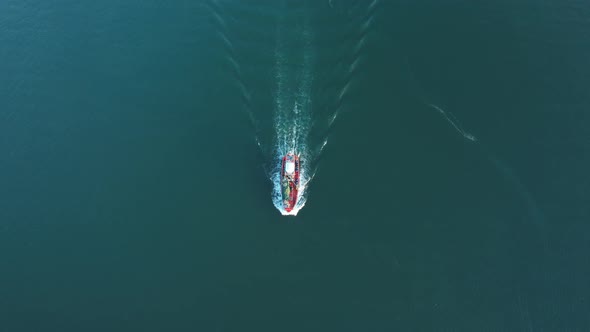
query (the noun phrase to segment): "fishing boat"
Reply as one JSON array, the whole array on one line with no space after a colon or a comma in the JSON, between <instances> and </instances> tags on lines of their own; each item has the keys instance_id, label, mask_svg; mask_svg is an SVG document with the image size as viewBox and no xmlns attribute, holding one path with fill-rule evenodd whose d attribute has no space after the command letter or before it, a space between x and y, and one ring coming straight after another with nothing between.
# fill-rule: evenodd
<instances>
[{"instance_id":1,"label":"fishing boat","mask_svg":"<svg viewBox=\"0 0 590 332\"><path fill-rule=\"evenodd\" d=\"M293 210L297 203L299 189L300 167L300 163L299 156L289 151L282 159L281 174L281 186L283 207L286 212L290 212Z\"/></svg>"}]
</instances>

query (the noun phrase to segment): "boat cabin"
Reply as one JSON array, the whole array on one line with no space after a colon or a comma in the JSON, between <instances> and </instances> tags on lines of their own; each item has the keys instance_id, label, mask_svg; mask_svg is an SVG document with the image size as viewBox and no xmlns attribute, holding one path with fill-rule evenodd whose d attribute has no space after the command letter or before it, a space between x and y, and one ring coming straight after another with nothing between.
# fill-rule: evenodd
<instances>
[{"instance_id":1,"label":"boat cabin","mask_svg":"<svg viewBox=\"0 0 590 332\"><path fill-rule=\"evenodd\" d=\"M293 174L295 171L295 162L291 161L287 161L285 165L285 173L288 174Z\"/></svg>"}]
</instances>

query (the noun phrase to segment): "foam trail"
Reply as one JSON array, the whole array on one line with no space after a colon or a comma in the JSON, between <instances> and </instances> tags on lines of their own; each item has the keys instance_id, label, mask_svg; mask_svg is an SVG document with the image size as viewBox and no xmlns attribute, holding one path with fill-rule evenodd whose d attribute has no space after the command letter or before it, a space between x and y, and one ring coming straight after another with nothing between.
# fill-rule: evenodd
<instances>
[{"instance_id":1,"label":"foam trail","mask_svg":"<svg viewBox=\"0 0 590 332\"><path fill-rule=\"evenodd\" d=\"M372 14L361 26L361 31L366 31L371 25L374 19L374 17Z\"/></svg>"},{"instance_id":2,"label":"foam trail","mask_svg":"<svg viewBox=\"0 0 590 332\"><path fill-rule=\"evenodd\" d=\"M228 55L228 56L225 57L227 61L231 64L233 69L235 70L238 75L241 75L241 70L239 64L238 64L233 56Z\"/></svg>"},{"instance_id":3,"label":"foam trail","mask_svg":"<svg viewBox=\"0 0 590 332\"><path fill-rule=\"evenodd\" d=\"M374 9L377 4L378 4L379 0L373 0L371 4L367 7L367 11L370 12Z\"/></svg>"},{"instance_id":4,"label":"foam trail","mask_svg":"<svg viewBox=\"0 0 590 332\"><path fill-rule=\"evenodd\" d=\"M338 100L341 101L343 97L348 91L350 87L351 81L348 81L341 91L339 95Z\"/></svg>"},{"instance_id":5,"label":"foam trail","mask_svg":"<svg viewBox=\"0 0 590 332\"><path fill-rule=\"evenodd\" d=\"M548 246L543 230L544 226L543 220L543 216L533 197L526 187L512 169L502 162L491 153L487 152L486 154L488 159L514 187L518 195L522 197L531 219L539 230L540 231L544 249L547 250ZM433 104L428 104L435 109L465 138L473 142L478 143L477 139L472 135L465 131L451 113L447 113L439 107ZM478 146L482 146L479 143Z\"/></svg>"},{"instance_id":6,"label":"foam trail","mask_svg":"<svg viewBox=\"0 0 590 332\"><path fill-rule=\"evenodd\" d=\"M439 107L433 104L427 104L431 107L438 111L456 130L465 138L473 142L477 142L477 138L472 135L464 130L454 116L450 112L448 113ZM451 118L452 116L455 120L454 122Z\"/></svg>"},{"instance_id":7,"label":"foam trail","mask_svg":"<svg viewBox=\"0 0 590 332\"><path fill-rule=\"evenodd\" d=\"M431 103L426 102L424 98L425 94L415 76L406 58L408 73L418 91L417 96L424 101L423 103L437 110L453 127L458 132L465 138L472 142L474 142L479 149L483 150L487 158L504 177L514 186L517 193L523 198L531 219L539 230L541 239L543 243L543 248L547 253L548 247L547 238L545 237L544 228L543 215L532 195L516 174L511 169L483 147L481 143L471 134L465 131L451 113L447 113L441 108Z\"/></svg>"},{"instance_id":8,"label":"foam trail","mask_svg":"<svg viewBox=\"0 0 590 332\"><path fill-rule=\"evenodd\" d=\"M213 11L213 15L218 24L222 27L227 31L227 25L225 21L217 11L218 10L212 9Z\"/></svg>"},{"instance_id":9,"label":"foam trail","mask_svg":"<svg viewBox=\"0 0 590 332\"><path fill-rule=\"evenodd\" d=\"M529 213L531 219L537 228L539 229L545 251L547 251L548 247L547 241L544 235L544 227L543 216L535 200L532 195L513 170L491 154L489 154L488 158L503 175L513 184L516 189L516 191L523 199Z\"/></svg>"},{"instance_id":10,"label":"foam trail","mask_svg":"<svg viewBox=\"0 0 590 332\"><path fill-rule=\"evenodd\" d=\"M240 77L236 77L235 79L237 83L236 83L239 89L240 89L241 95L245 102L249 105L251 100L251 98L250 94L247 89L244 83L241 79Z\"/></svg>"},{"instance_id":11,"label":"foam trail","mask_svg":"<svg viewBox=\"0 0 590 332\"><path fill-rule=\"evenodd\" d=\"M233 45L224 33L220 30L218 30L217 33L223 42L223 43L228 50L232 55L235 54L235 50Z\"/></svg>"},{"instance_id":12,"label":"foam trail","mask_svg":"<svg viewBox=\"0 0 590 332\"><path fill-rule=\"evenodd\" d=\"M318 153L317 151L316 155L320 155L324 149L328 142L328 138L327 140L326 138L318 150Z\"/></svg>"},{"instance_id":13,"label":"foam trail","mask_svg":"<svg viewBox=\"0 0 590 332\"><path fill-rule=\"evenodd\" d=\"M353 52L355 56L356 57L366 42L367 34L363 34L363 36L356 45Z\"/></svg>"},{"instance_id":14,"label":"foam trail","mask_svg":"<svg viewBox=\"0 0 590 332\"><path fill-rule=\"evenodd\" d=\"M283 30L287 25L280 20L277 30L277 45L275 51L276 90L275 95L275 122L276 148L273 157L275 165L268 176L273 184L272 199L274 206L284 215L296 215L306 203L307 197L307 188L311 179L309 169L309 161L311 157L308 147L309 132L311 127L311 94L313 55L312 42L312 36L309 25L307 17L304 22L301 45L295 48L303 51L301 65L295 68L287 66L285 58L294 54L292 48L287 48L286 42L283 38ZM280 175L281 171L282 157L289 152L297 154L300 160L299 174L300 178L297 202L294 208L290 212L284 211L283 204Z\"/></svg>"},{"instance_id":15,"label":"foam trail","mask_svg":"<svg viewBox=\"0 0 590 332\"><path fill-rule=\"evenodd\" d=\"M337 110L331 118L330 117L329 123L329 127L333 127L332 126L334 122L337 118L339 113Z\"/></svg>"},{"instance_id":16,"label":"foam trail","mask_svg":"<svg viewBox=\"0 0 590 332\"><path fill-rule=\"evenodd\" d=\"M216 28L216 34L219 38L222 46L225 52L224 59L226 60L233 77L233 82L239 91L239 95L242 101L242 108L247 118L247 120L255 132L254 139L260 152L264 155L264 146L261 141L260 136L261 132L258 120L253 112L252 99L251 95L244 80L242 68L237 59L240 59L236 55L236 48L231 38L232 34L227 22L231 23L234 21L230 15L224 11L219 2L214 0L203 1L203 5L208 8L213 19L213 22Z\"/></svg>"},{"instance_id":17,"label":"foam trail","mask_svg":"<svg viewBox=\"0 0 590 332\"><path fill-rule=\"evenodd\" d=\"M348 41L349 37L356 38L351 51L344 54L334 62L336 64L333 69L332 75L340 77L338 79L328 83L330 89L334 89L335 97L332 101L332 104L325 109L331 111L327 112L327 123L326 133L319 137L327 138L331 129L343 108L347 97L355 83L355 74L359 71L359 67L366 61L365 57L362 52L374 24L375 16L372 11L379 1L375 0L367 7L361 8L362 1L355 1L352 7L357 11L364 11L365 13L362 19L357 23L356 30L346 33ZM315 163L319 160L322 151L327 143L326 139L314 158ZM335 73L344 73L344 75L338 75Z\"/></svg>"},{"instance_id":18,"label":"foam trail","mask_svg":"<svg viewBox=\"0 0 590 332\"><path fill-rule=\"evenodd\" d=\"M362 59L363 58L359 56L358 58L357 56L351 65L349 69L349 74L352 74L357 68Z\"/></svg>"}]
</instances>

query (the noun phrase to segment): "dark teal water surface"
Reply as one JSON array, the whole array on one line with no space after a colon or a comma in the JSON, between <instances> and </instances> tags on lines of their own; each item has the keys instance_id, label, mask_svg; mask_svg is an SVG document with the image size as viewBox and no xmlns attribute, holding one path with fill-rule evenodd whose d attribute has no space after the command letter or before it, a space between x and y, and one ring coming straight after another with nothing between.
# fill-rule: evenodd
<instances>
[{"instance_id":1,"label":"dark teal water surface","mask_svg":"<svg viewBox=\"0 0 590 332\"><path fill-rule=\"evenodd\" d=\"M582 1L397 1L248 1L226 0L138 1L9 0L0 2L0 331L590 331L590 112L590 5ZM313 124L305 141L315 176L309 184L306 204L296 217L283 217L272 204L269 173L274 163L278 102L288 102L303 96L310 103L302 109ZM288 74L280 94L277 82Z\"/></svg>"}]
</instances>

